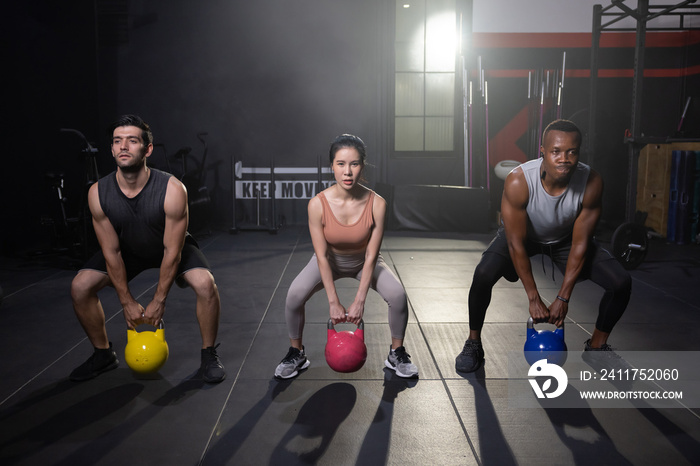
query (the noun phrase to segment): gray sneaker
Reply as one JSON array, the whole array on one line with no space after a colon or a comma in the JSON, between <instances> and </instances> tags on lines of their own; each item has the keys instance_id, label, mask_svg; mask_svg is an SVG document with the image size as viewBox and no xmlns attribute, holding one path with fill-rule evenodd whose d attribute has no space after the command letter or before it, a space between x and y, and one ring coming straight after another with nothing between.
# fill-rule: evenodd
<instances>
[{"instance_id":1,"label":"gray sneaker","mask_svg":"<svg viewBox=\"0 0 700 466\"><path fill-rule=\"evenodd\" d=\"M484 351L480 340L474 340L466 339L462 352L456 357L455 363L455 367L458 372L462 372L469 373L478 370L482 365L484 361Z\"/></svg>"},{"instance_id":2,"label":"gray sneaker","mask_svg":"<svg viewBox=\"0 0 700 466\"><path fill-rule=\"evenodd\" d=\"M582 360L597 371L604 370L610 371L621 370L628 370L633 369L633 366L631 365L614 351L610 345L604 344L599 348L593 348L590 344L590 338L584 342L584 351L582 355Z\"/></svg>"},{"instance_id":3,"label":"gray sneaker","mask_svg":"<svg viewBox=\"0 0 700 466\"><path fill-rule=\"evenodd\" d=\"M411 363L410 356L402 345L394 350L390 348L389 354L385 362L385 366L390 369L395 371L397 376L405 378L410 378L418 376L418 370L416 366Z\"/></svg>"},{"instance_id":4,"label":"gray sneaker","mask_svg":"<svg viewBox=\"0 0 700 466\"><path fill-rule=\"evenodd\" d=\"M276 368L275 373L275 377L285 379L291 378L298 375L298 371L303 370L309 367L310 362L306 357L304 349L300 350L291 346L287 354Z\"/></svg>"}]
</instances>

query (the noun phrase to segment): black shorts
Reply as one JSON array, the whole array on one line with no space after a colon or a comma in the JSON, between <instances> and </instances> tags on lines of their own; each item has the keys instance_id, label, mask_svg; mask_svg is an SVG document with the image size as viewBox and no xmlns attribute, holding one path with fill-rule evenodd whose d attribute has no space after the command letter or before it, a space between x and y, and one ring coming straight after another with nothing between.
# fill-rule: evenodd
<instances>
[{"instance_id":1,"label":"black shorts","mask_svg":"<svg viewBox=\"0 0 700 466\"><path fill-rule=\"evenodd\" d=\"M204 268L210 271L212 270L206 258L199 248L198 244L192 236L188 234L185 239L177 272L176 283L179 287L183 288L187 286L182 276L191 269L200 268ZM134 256L123 255L123 259L125 264L127 275L127 280L130 281L140 273L147 269L160 268L162 261L162 257L147 259ZM107 274L106 262L101 249L91 257L84 265L81 269L87 269L94 270Z\"/></svg>"},{"instance_id":2,"label":"black shorts","mask_svg":"<svg viewBox=\"0 0 700 466\"><path fill-rule=\"evenodd\" d=\"M552 261L563 274L565 271L566 265L572 244L572 238L569 237L559 242L551 244L544 244L529 240L527 240L525 245L527 253L529 257L539 254L550 257ZM593 265L608 260L615 260L613 256L605 249L600 246L595 239L591 239L586 252L586 257L583 268L577 280L589 279ZM505 233L504 228L500 227L496 235L488 247L483 254L492 253L498 254L508 259L512 263ZM518 277L513 265L507 273L503 276L510 281L517 281Z\"/></svg>"}]
</instances>

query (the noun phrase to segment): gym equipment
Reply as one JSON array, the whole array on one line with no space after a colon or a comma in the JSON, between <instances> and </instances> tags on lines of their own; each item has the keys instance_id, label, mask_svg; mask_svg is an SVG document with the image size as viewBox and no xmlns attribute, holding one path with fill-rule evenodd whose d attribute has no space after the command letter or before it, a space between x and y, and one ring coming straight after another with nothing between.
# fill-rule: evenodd
<instances>
[{"instance_id":1,"label":"gym equipment","mask_svg":"<svg viewBox=\"0 0 700 466\"><path fill-rule=\"evenodd\" d=\"M394 199L392 213L392 218L397 229L406 229L426 231L459 232L474 232L485 233L489 231L491 219L490 212L491 205L490 192L483 188L472 188L457 186L429 185L396 185L394 189ZM435 206L441 206L438 210Z\"/></svg>"},{"instance_id":2,"label":"gym equipment","mask_svg":"<svg viewBox=\"0 0 700 466\"><path fill-rule=\"evenodd\" d=\"M34 256L44 256L50 254L66 254L82 263L90 257L97 245L92 226L91 216L87 202L87 193L89 189L100 177L97 167L96 158L98 151L87 139L81 131L69 128L61 128L59 132L77 136L80 144L84 169L83 185L79 194L75 190L73 198L79 200L72 202L73 206L69 205L71 200L66 194L71 188L77 185L76 181L73 177L73 182L66 182L67 179L71 179L71 173L57 172L51 172L45 173L45 179L50 188L55 191L59 206L60 218L56 219L54 215L42 215L40 222L42 226L50 227L52 231L52 246L49 250L35 251ZM75 216L69 214L74 212ZM66 144L70 143L67 139Z\"/></svg>"},{"instance_id":3,"label":"gym equipment","mask_svg":"<svg viewBox=\"0 0 700 466\"><path fill-rule=\"evenodd\" d=\"M547 330L535 330L533 318L529 317L527 323L527 328L526 341L524 345L524 352L525 358L530 365L542 359L546 358L548 362L562 366L567 359L567 347L564 338L564 323L553 331Z\"/></svg>"},{"instance_id":4,"label":"gym equipment","mask_svg":"<svg viewBox=\"0 0 700 466\"><path fill-rule=\"evenodd\" d=\"M159 169L168 173L173 174L172 168L166 147L164 143L155 143L154 146L154 152L149 159L148 164L152 167ZM155 151L156 148L160 148L163 153L163 157L164 165L156 162L156 157L154 157ZM172 157L174 158L179 157L177 154Z\"/></svg>"},{"instance_id":5,"label":"gym equipment","mask_svg":"<svg viewBox=\"0 0 700 466\"><path fill-rule=\"evenodd\" d=\"M681 135L681 131L687 112L687 111L690 105L692 97L688 96L690 97L687 97L683 112L679 121L679 123L677 127L677 133Z\"/></svg>"},{"instance_id":6,"label":"gym equipment","mask_svg":"<svg viewBox=\"0 0 700 466\"><path fill-rule=\"evenodd\" d=\"M67 128L61 128L59 132L68 133L72 133L78 136L81 140L85 147L82 150L84 155L85 173L86 178L85 181L88 188L93 184L99 180L100 176L98 171L96 159L98 151L98 149L92 146L83 133L75 129Z\"/></svg>"},{"instance_id":7,"label":"gym equipment","mask_svg":"<svg viewBox=\"0 0 700 466\"><path fill-rule=\"evenodd\" d=\"M489 182L489 175L490 169L486 159L489 148L488 133L488 116L487 99L485 91L486 86L485 75L481 56L476 57L476 69L470 70L466 61L466 57L462 56L462 84L464 139L464 187L477 187L486 186ZM485 173L486 181L482 178Z\"/></svg>"},{"instance_id":8,"label":"gym equipment","mask_svg":"<svg viewBox=\"0 0 700 466\"><path fill-rule=\"evenodd\" d=\"M538 158L542 156L540 149L542 146L542 134L544 127L545 98L545 83L543 80L541 83L540 98L539 117L537 129L537 148Z\"/></svg>"},{"instance_id":9,"label":"gym equipment","mask_svg":"<svg viewBox=\"0 0 700 466\"><path fill-rule=\"evenodd\" d=\"M562 118L564 114L564 87L566 71L566 52L563 52L561 69L548 69L540 68L528 72L528 89L527 93L528 103L527 107L528 113L528 128L526 146L526 155L528 160L541 157L540 149L542 142L543 132L547 123L553 120Z\"/></svg>"},{"instance_id":10,"label":"gym equipment","mask_svg":"<svg viewBox=\"0 0 700 466\"><path fill-rule=\"evenodd\" d=\"M690 150L672 150L671 169L667 232L667 241L679 244L686 244L691 242L691 230L693 207L693 195L695 179L694 171L696 163L695 158L695 152Z\"/></svg>"},{"instance_id":11,"label":"gym equipment","mask_svg":"<svg viewBox=\"0 0 700 466\"><path fill-rule=\"evenodd\" d=\"M468 187L473 187L473 107L472 109L473 101L472 83L470 80L469 85L469 90L468 115L468 127L469 163L468 161L469 169L468 167L469 180Z\"/></svg>"},{"instance_id":12,"label":"gym equipment","mask_svg":"<svg viewBox=\"0 0 700 466\"><path fill-rule=\"evenodd\" d=\"M634 269L640 265L644 260L648 251L648 247L649 241L646 227L641 223L629 222L621 225L614 231L611 242L613 256L622 264L625 269L630 270Z\"/></svg>"},{"instance_id":13,"label":"gym equipment","mask_svg":"<svg viewBox=\"0 0 700 466\"><path fill-rule=\"evenodd\" d=\"M489 125L488 102L488 90L487 81L484 81L484 99L485 121L485 143L486 183L486 189L490 191L490 169L489 138Z\"/></svg>"},{"instance_id":14,"label":"gym equipment","mask_svg":"<svg viewBox=\"0 0 700 466\"><path fill-rule=\"evenodd\" d=\"M469 187L470 171L469 165L470 159L470 153L468 141L471 135L469 128L469 120L470 106L469 101L471 98L471 82L469 81L468 70L465 61L465 57L461 56L462 85L463 113L463 134L464 148L463 153L464 159L464 186Z\"/></svg>"},{"instance_id":15,"label":"gym equipment","mask_svg":"<svg viewBox=\"0 0 700 466\"><path fill-rule=\"evenodd\" d=\"M127 344L125 348L125 359L129 367L135 372L141 374L146 374L158 371L167 361L169 354L169 349L164 334L163 321L161 321L158 328L154 331L144 331L138 332L134 329L127 329Z\"/></svg>"},{"instance_id":16,"label":"gym equipment","mask_svg":"<svg viewBox=\"0 0 700 466\"><path fill-rule=\"evenodd\" d=\"M494 170L496 177L502 180L505 180L508 174L515 168L520 165L520 162L513 160L502 160L495 166Z\"/></svg>"},{"instance_id":17,"label":"gym equipment","mask_svg":"<svg viewBox=\"0 0 700 466\"><path fill-rule=\"evenodd\" d=\"M276 204L277 204L276 193L275 167L273 157L270 161L269 196L269 224L265 225L261 217L261 192L258 188L255 193L256 220L254 225L247 224L241 225L238 220L237 209L238 198L237 197L236 180L242 178L243 170L242 163L235 160L235 156L231 157L231 177L232 199L232 226L229 231L232 234L236 234L242 230L262 231L265 230L272 234L276 234L279 229L277 221Z\"/></svg>"},{"instance_id":18,"label":"gym equipment","mask_svg":"<svg viewBox=\"0 0 700 466\"><path fill-rule=\"evenodd\" d=\"M211 214L210 210L211 198L208 188L205 183L208 146L205 136L209 136L207 132L201 132L196 134L197 139L203 144L202 158L198 160L192 153L192 149L186 146L177 151L173 159L181 159L181 174L179 178L187 189L188 195L188 204L190 217L189 222L190 231L197 231L201 230L210 233L209 221Z\"/></svg>"},{"instance_id":19,"label":"gym equipment","mask_svg":"<svg viewBox=\"0 0 700 466\"><path fill-rule=\"evenodd\" d=\"M367 350L364 340L364 322L361 320L356 332L346 331L336 332L331 318L328 322L328 337L325 349L325 357L328 364L334 371L344 373L354 372L360 369L365 363L367 356Z\"/></svg>"}]
</instances>

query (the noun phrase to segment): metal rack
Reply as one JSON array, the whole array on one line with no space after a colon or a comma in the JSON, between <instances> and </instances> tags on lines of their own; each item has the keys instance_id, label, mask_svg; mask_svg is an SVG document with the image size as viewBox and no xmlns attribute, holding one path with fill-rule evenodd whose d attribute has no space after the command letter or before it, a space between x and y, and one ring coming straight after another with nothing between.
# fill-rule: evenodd
<instances>
[{"instance_id":1,"label":"metal rack","mask_svg":"<svg viewBox=\"0 0 700 466\"><path fill-rule=\"evenodd\" d=\"M700 6L694 4L698 0L686 0L674 5L650 5L648 0L638 0L636 10L624 4L625 0L611 0L611 4L604 8L600 5L593 5L593 19L590 76L589 135L589 146L591 154L596 154L596 116L597 112L598 60L601 32L606 31L636 31L634 63L631 121L629 133L625 135L625 141L628 145L628 153L629 165L626 196L626 219L633 223L636 209L636 186L639 154L644 145L654 141L643 139L640 126L642 111L642 97L646 31L700 30L700 27L691 27L686 24L686 18L700 15ZM678 25L674 27L650 27L647 22L662 16L670 16L678 18ZM636 22L636 27L615 27L616 23L626 18L633 18ZM603 18L612 18L603 24ZM681 7L685 11L677 11Z\"/></svg>"},{"instance_id":2,"label":"metal rack","mask_svg":"<svg viewBox=\"0 0 700 466\"><path fill-rule=\"evenodd\" d=\"M245 224L237 222L237 208L236 181L237 177L236 170L237 163L234 156L231 160L232 203L232 226L229 231L232 234L236 234L241 231L267 231L271 234L276 234L279 229L277 218L276 206L277 202L276 195L276 184L274 159L270 159L269 178L269 218L264 222L261 216L261 202L263 202L260 191L256 192L255 205L256 216L255 223L249 224Z\"/></svg>"}]
</instances>

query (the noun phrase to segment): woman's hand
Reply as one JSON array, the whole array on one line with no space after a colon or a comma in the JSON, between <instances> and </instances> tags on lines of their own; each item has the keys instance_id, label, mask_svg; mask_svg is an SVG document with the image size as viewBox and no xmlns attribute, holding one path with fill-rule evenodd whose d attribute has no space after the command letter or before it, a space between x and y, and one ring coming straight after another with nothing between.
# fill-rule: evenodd
<instances>
[{"instance_id":1,"label":"woman's hand","mask_svg":"<svg viewBox=\"0 0 700 466\"><path fill-rule=\"evenodd\" d=\"M364 311L364 302L357 301L353 301L353 302L350 306L347 311L347 322L350 322L358 326L363 317Z\"/></svg>"},{"instance_id":2,"label":"woman's hand","mask_svg":"<svg viewBox=\"0 0 700 466\"><path fill-rule=\"evenodd\" d=\"M340 323L347 321L347 313L343 305L339 303L330 304L330 317L334 325Z\"/></svg>"}]
</instances>

